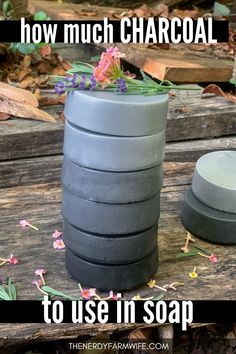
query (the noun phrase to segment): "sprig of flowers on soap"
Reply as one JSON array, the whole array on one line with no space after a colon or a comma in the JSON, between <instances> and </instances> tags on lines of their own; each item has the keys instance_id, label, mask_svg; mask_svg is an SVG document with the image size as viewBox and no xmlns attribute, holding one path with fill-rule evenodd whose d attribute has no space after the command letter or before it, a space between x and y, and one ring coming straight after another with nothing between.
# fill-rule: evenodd
<instances>
[{"instance_id":1,"label":"sprig of flowers on soap","mask_svg":"<svg viewBox=\"0 0 236 354\"><path fill-rule=\"evenodd\" d=\"M70 70L67 71L67 77L57 76L53 76L52 83L55 83L55 92L58 94L63 94L66 92L78 90L103 91L107 91L116 92L122 94L151 95L166 93L172 89L179 89L183 90L196 89L182 86L177 86L167 80L164 80L158 83L148 76L141 70L142 80L136 79L134 74L130 74L129 72L124 72L121 65L121 58L125 58L125 55L119 51L118 47L110 47L104 52L102 54L97 66L95 67L87 63L79 62L75 62Z\"/></svg>"}]
</instances>

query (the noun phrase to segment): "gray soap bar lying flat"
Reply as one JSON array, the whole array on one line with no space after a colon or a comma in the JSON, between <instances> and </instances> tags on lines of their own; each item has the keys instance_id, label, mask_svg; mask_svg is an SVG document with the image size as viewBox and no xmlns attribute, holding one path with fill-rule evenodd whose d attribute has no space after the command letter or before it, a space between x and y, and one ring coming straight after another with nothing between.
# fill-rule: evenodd
<instances>
[{"instance_id":1,"label":"gray soap bar lying flat","mask_svg":"<svg viewBox=\"0 0 236 354\"><path fill-rule=\"evenodd\" d=\"M64 153L74 162L82 166L94 169L109 171L132 171L150 168L161 163L164 159L165 137L165 131L153 135L138 137L119 137L97 134L78 129L77 129L66 121L65 127L64 146Z\"/></svg>"},{"instance_id":2,"label":"gray soap bar lying flat","mask_svg":"<svg viewBox=\"0 0 236 354\"><path fill-rule=\"evenodd\" d=\"M82 258L95 263L118 264L125 264L138 261L144 258L157 248L157 223L151 228L146 231L140 233L129 235L105 236L87 233L74 227L64 219L63 228L63 239L67 247L73 250L74 254Z\"/></svg>"},{"instance_id":3,"label":"gray soap bar lying flat","mask_svg":"<svg viewBox=\"0 0 236 354\"><path fill-rule=\"evenodd\" d=\"M74 163L65 155L64 158L62 172L62 185L80 197L88 200L109 203L127 203L145 200L150 198L157 194L160 190L162 185L162 166L161 164L149 169L132 172L110 172L88 169Z\"/></svg>"},{"instance_id":4,"label":"gray soap bar lying flat","mask_svg":"<svg viewBox=\"0 0 236 354\"><path fill-rule=\"evenodd\" d=\"M185 197L182 212L182 221L184 225L191 233L204 239L211 242L225 244L236 244L236 214L223 212L209 207L204 204L197 199L190 188Z\"/></svg>"},{"instance_id":5,"label":"gray soap bar lying flat","mask_svg":"<svg viewBox=\"0 0 236 354\"><path fill-rule=\"evenodd\" d=\"M76 281L87 287L96 288L100 290L110 291L111 289L114 291L121 291L131 289L147 283L153 276L156 272L157 268L157 257L158 259L157 251L155 251L142 260L134 263L122 265L106 265L91 263L76 256L71 250L66 247L66 265L69 272Z\"/></svg>"},{"instance_id":6,"label":"gray soap bar lying flat","mask_svg":"<svg viewBox=\"0 0 236 354\"><path fill-rule=\"evenodd\" d=\"M154 134L165 129L168 104L168 95L164 94L153 96L131 95L122 95L111 92L101 92L75 91L68 94L65 107L65 115L68 121L84 129L105 134L125 136L140 136Z\"/></svg>"},{"instance_id":7,"label":"gray soap bar lying flat","mask_svg":"<svg viewBox=\"0 0 236 354\"><path fill-rule=\"evenodd\" d=\"M64 188L63 190L62 211L63 216L74 226L82 230L92 233L103 234L107 235L135 233L148 229L154 225L159 216L160 210L160 192L156 196L145 201L127 204L111 204L95 202L80 198Z\"/></svg>"},{"instance_id":8,"label":"gray soap bar lying flat","mask_svg":"<svg viewBox=\"0 0 236 354\"><path fill-rule=\"evenodd\" d=\"M236 151L217 151L206 154L199 159L196 165L192 185L192 189L195 196L206 205L215 209L231 213L236 213Z\"/></svg>"}]
</instances>

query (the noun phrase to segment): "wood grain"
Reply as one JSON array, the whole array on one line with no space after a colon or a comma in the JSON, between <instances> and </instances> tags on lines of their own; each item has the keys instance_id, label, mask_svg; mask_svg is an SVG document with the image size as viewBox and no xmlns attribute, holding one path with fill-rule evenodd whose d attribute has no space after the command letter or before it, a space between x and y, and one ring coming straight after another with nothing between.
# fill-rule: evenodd
<instances>
[{"instance_id":1,"label":"wood grain","mask_svg":"<svg viewBox=\"0 0 236 354\"><path fill-rule=\"evenodd\" d=\"M195 139L208 139L216 137L221 137L236 134L236 105L228 102L221 97L215 97L201 98L201 90L195 91L178 91L175 96L170 99L166 133L167 137L167 142L171 142ZM64 129L64 123L58 119L58 112L63 111L63 106L51 106L45 110L57 119L56 124L20 119L14 119L7 122L10 125L0 125L0 161L4 161L14 159L53 155L62 153Z\"/></svg>"},{"instance_id":2,"label":"wood grain","mask_svg":"<svg viewBox=\"0 0 236 354\"><path fill-rule=\"evenodd\" d=\"M31 283L34 277L34 271L40 267L47 269L48 273L46 277L48 285L73 295L79 295L78 285L71 278L66 269L64 261L64 251L55 251L52 246L52 240L51 235L55 228L60 230L62 226L62 218L60 213L61 189L59 183L49 183L0 189L0 221L1 257L7 257L11 252L19 257L21 263L15 266L7 265L1 268L1 278L4 279L9 276L13 278L17 286L19 299L39 299L39 294ZM169 291L164 299L175 299L182 300L187 298L192 300L209 299L235 300L236 288L236 275L235 271L236 253L236 247L213 245L197 239L197 243L209 249L218 256L219 262L213 266L207 259L196 258L180 261L176 261L176 255L185 242L186 231L181 223L180 214L184 195L191 181L194 167L194 163L189 162L181 163L169 162L164 164L164 185L161 196L161 214L158 237L159 253L159 266L155 278L159 285L163 285L175 281L185 282L185 286L181 287L176 291ZM49 332L45 324L8 324L0 325L0 347L18 343L63 338L69 339L84 335L112 332L121 328L116 324L100 326L96 325L76 325L64 324L51 326ZM144 297L160 295L160 290L144 286L136 290L124 293L124 297L128 300L139 293ZM27 219L39 228L38 232L31 229L23 229L18 226L19 219ZM189 279L188 274L196 265L199 276L196 280ZM138 325L121 325L124 330L138 327Z\"/></svg>"},{"instance_id":3,"label":"wood grain","mask_svg":"<svg viewBox=\"0 0 236 354\"><path fill-rule=\"evenodd\" d=\"M212 151L229 149L234 151L236 148L236 137L224 137L226 138L203 140L198 140L181 142L169 143L166 146L165 166L172 166L171 168L167 168L166 172L169 178L164 179L164 185L170 185L174 183L179 184L183 184L183 182L190 183L191 170L189 170L189 166L193 167L198 158L199 158L204 154ZM25 158L0 162L0 188L23 186L42 183L60 182L60 180L63 155L55 155L53 156L49 156ZM181 180L176 179L177 176L181 176ZM186 165L185 162L192 162ZM175 167L177 162L178 169Z\"/></svg>"},{"instance_id":4,"label":"wood grain","mask_svg":"<svg viewBox=\"0 0 236 354\"><path fill-rule=\"evenodd\" d=\"M204 57L196 52L189 52L174 50L173 49L165 50L149 49L145 44L133 44L131 43L127 44L115 43L115 44L125 56L125 60L129 63L138 67L159 80L169 80L175 83L188 83L211 82L228 82L232 76L233 66L233 60L218 59L210 55ZM102 44L98 46L100 47L106 48L110 45Z\"/></svg>"}]
</instances>

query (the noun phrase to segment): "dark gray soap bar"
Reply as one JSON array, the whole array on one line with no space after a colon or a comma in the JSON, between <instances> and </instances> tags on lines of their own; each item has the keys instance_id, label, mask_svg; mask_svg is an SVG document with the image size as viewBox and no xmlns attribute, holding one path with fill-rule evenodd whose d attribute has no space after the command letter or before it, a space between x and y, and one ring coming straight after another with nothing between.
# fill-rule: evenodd
<instances>
[{"instance_id":1,"label":"dark gray soap bar","mask_svg":"<svg viewBox=\"0 0 236 354\"><path fill-rule=\"evenodd\" d=\"M97 263L114 264L125 264L138 261L144 258L157 248L157 223L151 228L143 232L129 235L125 235L107 236L87 233L74 227L64 218L63 231L63 239L67 247L71 249L78 256L89 261Z\"/></svg>"},{"instance_id":2,"label":"dark gray soap bar","mask_svg":"<svg viewBox=\"0 0 236 354\"><path fill-rule=\"evenodd\" d=\"M208 206L213 208L219 210L231 213L236 213L236 151L215 151L207 154L201 157L197 162L193 178L192 189L195 196L202 202Z\"/></svg>"},{"instance_id":3,"label":"dark gray soap bar","mask_svg":"<svg viewBox=\"0 0 236 354\"><path fill-rule=\"evenodd\" d=\"M72 162L66 155L64 158L62 172L62 184L69 190L80 197L88 200L106 203L127 203L146 200L154 196L160 191L162 184L162 164L158 165L150 169L132 172L109 172L96 170L85 168Z\"/></svg>"},{"instance_id":4,"label":"dark gray soap bar","mask_svg":"<svg viewBox=\"0 0 236 354\"><path fill-rule=\"evenodd\" d=\"M211 242L223 244L236 244L236 214L223 212L209 207L204 204L197 199L193 194L191 189L189 189L185 197L182 212L182 221L184 225L190 232L199 237Z\"/></svg>"},{"instance_id":5,"label":"dark gray soap bar","mask_svg":"<svg viewBox=\"0 0 236 354\"><path fill-rule=\"evenodd\" d=\"M141 136L154 134L165 130L168 105L168 94L148 96L136 95L122 95L111 92L101 92L75 91L68 94L65 107L65 115L68 121L81 128L92 131L104 134L124 136Z\"/></svg>"},{"instance_id":6,"label":"dark gray soap bar","mask_svg":"<svg viewBox=\"0 0 236 354\"><path fill-rule=\"evenodd\" d=\"M164 160L165 142L165 132L164 130L156 134L138 137L121 137L98 134L79 129L67 122L65 124L64 147L64 152L70 160L80 165L88 168L106 171L134 171L141 170L153 167L159 164Z\"/></svg>"},{"instance_id":7,"label":"dark gray soap bar","mask_svg":"<svg viewBox=\"0 0 236 354\"><path fill-rule=\"evenodd\" d=\"M142 260L137 262L123 265L104 265L89 262L77 256L68 248L66 248L66 265L69 272L73 278L84 286L91 288L96 288L100 290L109 291L111 290L118 291L130 290L146 283L153 277L157 269L157 251L155 251Z\"/></svg>"},{"instance_id":8,"label":"dark gray soap bar","mask_svg":"<svg viewBox=\"0 0 236 354\"><path fill-rule=\"evenodd\" d=\"M145 230L153 226L159 217L160 209L160 193L150 199L140 202L125 204L110 204L91 201L78 197L65 188L63 189L62 208L62 214L72 225L82 230L92 233L111 235L118 234L126 234L133 233Z\"/></svg>"}]
</instances>

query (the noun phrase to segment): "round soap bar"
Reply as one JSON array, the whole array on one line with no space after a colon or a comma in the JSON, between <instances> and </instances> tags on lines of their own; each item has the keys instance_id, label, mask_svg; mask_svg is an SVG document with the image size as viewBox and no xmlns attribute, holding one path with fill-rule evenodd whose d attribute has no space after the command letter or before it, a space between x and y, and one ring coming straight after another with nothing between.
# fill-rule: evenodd
<instances>
[{"instance_id":1,"label":"round soap bar","mask_svg":"<svg viewBox=\"0 0 236 354\"><path fill-rule=\"evenodd\" d=\"M227 244L236 244L236 214L228 213L217 210L209 207L204 204L197 199L190 188L186 195L182 211L182 221L185 227L192 233L197 236L206 240L214 243Z\"/></svg>"},{"instance_id":2,"label":"round soap bar","mask_svg":"<svg viewBox=\"0 0 236 354\"><path fill-rule=\"evenodd\" d=\"M75 91L69 93L67 97L64 113L68 121L81 128L95 132L112 135L129 136L139 136L155 134L164 130L166 125L167 112L168 108L168 94L148 96L140 95L124 95L112 92L84 91Z\"/></svg>"},{"instance_id":3,"label":"round soap bar","mask_svg":"<svg viewBox=\"0 0 236 354\"><path fill-rule=\"evenodd\" d=\"M236 213L236 151L215 151L207 154L201 157L197 162L193 178L192 189L195 196L206 205L215 209L231 213Z\"/></svg>"},{"instance_id":4,"label":"round soap bar","mask_svg":"<svg viewBox=\"0 0 236 354\"><path fill-rule=\"evenodd\" d=\"M92 233L111 235L128 234L143 231L153 226L158 218L160 211L160 193L153 197L147 200L139 202L126 204L112 204L89 201L81 198L72 193L65 188L63 189L62 210L63 216L74 226L82 230Z\"/></svg>"},{"instance_id":5,"label":"round soap bar","mask_svg":"<svg viewBox=\"0 0 236 354\"><path fill-rule=\"evenodd\" d=\"M91 288L96 288L100 290L109 291L112 289L114 291L120 291L129 290L145 284L153 277L156 272L158 263L156 250L142 260L140 261L124 265L105 265L89 262L75 255L70 249L66 247L66 265L69 272L73 278L84 286Z\"/></svg>"},{"instance_id":6,"label":"round soap bar","mask_svg":"<svg viewBox=\"0 0 236 354\"><path fill-rule=\"evenodd\" d=\"M151 228L143 232L130 235L108 236L87 233L74 227L64 218L63 229L63 239L67 247L71 249L78 256L92 262L110 264L125 264L138 261L144 258L157 248L157 223Z\"/></svg>"},{"instance_id":7,"label":"round soap bar","mask_svg":"<svg viewBox=\"0 0 236 354\"><path fill-rule=\"evenodd\" d=\"M161 163L164 159L165 139L165 132L163 131L159 133L147 136L137 137L119 137L97 134L76 128L66 121L65 127L64 144L64 153L74 162L82 166L94 169L109 171L132 171L150 168Z\"/></svg>"},{"instance_id":8,"label":"round soap bar","mask_svg":"<svg viewBox=\"0 0 236 354\"><path fill-rule=\"evenodd\" d=\"M127 203L145 200L150 198L157 194L160 190L162 185L162 166L161 164L149 169L132 172L109 172L96 170L85 168L73 162L65 155L63 160L62 177L62 185L80 197L88 200L109 203Z\"/></svg>"}]
</instances>

